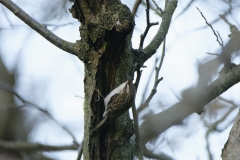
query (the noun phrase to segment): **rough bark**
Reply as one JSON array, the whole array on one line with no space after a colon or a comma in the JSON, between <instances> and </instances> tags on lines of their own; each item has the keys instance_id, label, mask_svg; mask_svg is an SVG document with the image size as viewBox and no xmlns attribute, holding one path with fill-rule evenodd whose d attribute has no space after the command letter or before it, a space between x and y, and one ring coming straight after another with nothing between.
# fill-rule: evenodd
<instances>
[{"instance_id":1,"label":"rough bark","mask_svg":"<svg viewBox=\"0 0 240 160\"><path fill-rule=\"evenodd\" d=\"M81 39L79 42L82 46L85 46L83 51L80 51L85 54L78 57L84 62L85 66L84 90L85 94L84 110L85 114L84 119L84 159L132 159L133 153L133 147L129 140L134 131L132 122L129 117L128 113L126 113L100 131L91 135L90 132L97 124L101 120L104 109L103 99L98 92L99 92L105 97L109 92L122 83L127 80L127 74L132 74L133 56L131 53L131 37L134 26L134 19L128 7L115 0L100 2L102 1L82 0L75 1L73 6L70 10L74 18L77 18L81 23L80 31Z\"/></svg>"},{"instance_id":2,"label":"rough bark","mask_svg":"<svg viewBox=\"0 0 240 160\"><path fill-rule=\"evenodd\" d=\"M240 159L239 149L240 149L239 137L240 135L240 124L239 126L240 120L240 112L239 112L236 118L233 126L229 135L229 138L224 147L222 151L222 159L225 160L236 160Z\"/></svg>"}]
</instances>

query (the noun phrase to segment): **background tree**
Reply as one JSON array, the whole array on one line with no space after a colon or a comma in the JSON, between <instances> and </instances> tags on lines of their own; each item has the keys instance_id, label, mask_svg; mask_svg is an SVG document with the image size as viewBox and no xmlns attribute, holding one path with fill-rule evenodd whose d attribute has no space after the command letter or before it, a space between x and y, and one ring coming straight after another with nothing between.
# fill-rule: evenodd
<instances>
[{"instance_id":1,"label":"background tree","mask_svg":"<svg viewBox=\"0 0 240 160\"><path fill-rule=\"evenodd\" d=\"M136 103L138 110L134 115L139 112L139 120L144 121L140 126L140 135L142 139L144 156L157 158L168 157L164 154L155 154L148 149L153 145L157 145L159 140L163 140L162 146L167 141L167 148L177 150L173 142L177 138L166 138L162 133L172 126L183 123L194 131L191 122L205 124L206 132L207 151L209 159L215 158L211 153L209 138L211 133L222 122L228 123L225 119L237 106L237 100L222 98L214 99L239 81L239 66L232 63L237 63L237 58L231 59L234 53L238 53L238 28L228 21L228 16L232 16L238 7L237 1L221 1L220 6L225 12L219 12L217 7L215 11L222 16L217 16L208 23L206 30L200 31L205 33L208 28L211 45L213 45L213 39L216 38L221 47L220 51L199 57L198 76L197 84L183 78L188 76L182 72L178 75L173 73L175 83L181 85L186 83L191 84L181 88L181 93L174 93L177 86L171 85L173 91L171 97L168 92L160 92L156 97L162 101L152 99L156 92L157 86L162 79L158 76L161 69L164 80L161 87L165 91L166 82L171 82L168 78L172 68L182 67L188 60L182 58L184 50L178 49L182 46L189 46L184 48L194 54L207 52L199 48L198 39L193 43L198 45L198 51L192 49L190 44L180 45L184 40L178 40L173 41L171 37L177 35L180 22L186 13L191 13L193 4L204 5L205 2L191 1L187 4L181 4L187 6L176 14L172 25L175 30L169 33L169 46L164 44L161 58L155 53L164 40L170 26L171 18L177 5L176 1L172 0L165 4L161 4L137 1L135 5L129 4L133 8L132 13L136 14L140 4L146 5L147 11L147 26L140 39L131 38L134 25L133 16L128 8L117 1L94 2L90 1L74 1L71 11L72 15L81 22L80 32L81 40L74 43L67 42L55 36L46 27L51 27L52 31L61 25L60 23L64 18L58 14L58 8L49 2L45 3L51 13L39 14L35 17L38 21L45 20L39 24L26 15L9 1L0 0L0 2L50 42L62 49L77 56L85 64L84 90L85 94L84 99L85 124L84 131L84 155L86 159L117 159L122 158L131 159L134 154L135 137L129 138L134 134L132 122L129 117L128 112L114 121L99 133L91 135L89 133L100 120L104 109L102 94L105 98L108 93L127 79L127 74L132 75L136 70L136 87L141 77L141 69L145 64L150 70L156 67L156 74L154 80L154 87L147 97L149 86L139 88ZM21 73L27 74L26 69L23 73L23 63L17 62L16 80L22 84L14 90L8 89L23 102L44 113L49 118L58 123L73 139L75 145L63 146L41 146L37 150L53 150L82 148L77 137L67 127L57 120L43 107L46 103L47 98L54 100L53 92L47 95L46 89L49 83L46 79L32 86L28 84L29 89L35 89L39 93L34 96L24 95ZM152 29L146 38L149 28L157 22L149 19L149 8L153 9L162 19L157 32L153 36ZM219 23L231 28L230 41L224 36L222 36L210 26ZM208 16L204 11L201 16L200 11L193 12L199 16L195 22L203 23L205 18L207 23ZM46 58L54 68L58 54L51 60L51 56ZM76 90L72 90L72 100L81 98ZM70 4L66 1L62 1L60 9L69 8ZM55 25L44 23L53 18L58 20ZM4 9L4 21L12 22ZM36 58L39 62L41 56L34 54L38 57L25 56L32 61ZM76 112L76 108L71 108L73 101L71 102L66 110ZM179 135L180 129L170 130L168 135L174 133ZM79 77L70 78L70 82L79 83ZM39 50L41 42L33 46L35 51ZM78 61L74 59L71 64L79 67ZM35 103L36 95L40 95L41 101ZM5 149L10 149L7 142L2 142ZM15 146L16 151L22 150L29 155L26 148L19 149ZM160 149L173 157L172 151ZM146 62L153 54L153 66L150 61ZM181 56L171 56L172 52L177 52ZM54 76L63 71L58 65L57 69L62 71L55 72ZM151 142L161 134L160 138L153 144ZM165 51L166 49L167 55L162 68ZM21 96L17 95L16 89L21 90ZM144 13L139 13L135 23ZM181 137L183 138L192 131L186 132ZM138 158L141 159L141 146L139 152ZM41 76L40 70L33 70ZM169 57L174 65L169 65ZM148 73L144 70L142 78ZM142 103L139 98L143 92ZM153 107L160 104L163 108ZM4 25L0 30L6 31ZM144 78L140 85L146 83ZM74 31L75 39L79 39ZM200 119L198 115L192 113L202 114ZM215 45L212 50L218 50ZM182 121L188 116L188 121ZM205 105L205 112L201 113ZM82 113L78 109L79 117ZM228 42L224 45L225 38ZM15 48L19 43L14 43ZM165 5L165 9L159 8ZM2 35L4 41L7 39ZM161 20L156 16L157 21ZM175 51L171 48L178 48ZM31 82L37 80L33 78ZM23 97L28 97L26 101ZM11 53L3 50L2 52ZM69 21L68 25L73 23ZM131 39L133 43L131 47ZM180 158L176 155L176 159ZM53 17L45 16L52 15Z\"/></svg>"}]
</instances>

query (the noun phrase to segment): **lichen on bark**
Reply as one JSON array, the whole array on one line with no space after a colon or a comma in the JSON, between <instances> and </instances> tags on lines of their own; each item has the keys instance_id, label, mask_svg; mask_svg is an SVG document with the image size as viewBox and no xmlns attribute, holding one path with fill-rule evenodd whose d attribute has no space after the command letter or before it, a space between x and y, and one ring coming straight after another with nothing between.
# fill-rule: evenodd
<instances>
[{"instance_id":1,"label":"lichen on bark","mask_svg":"<svg viewBox=\"0 0 240 160\"><path fill-rule=\"evenodd\" d=\"M131 52L131 38L134 26L134 18L128 7L124 5L118 0L104 1L105 2L86 0L76 0L70 11L73 15L73 17L78 19L81 23L80 32L81 40L78 42L84 44L80 52L83 52L78 56L84 63L85 67L84 90L85 94L84 101L84 159L113 159L117 157L124 157L128 159L133 157L133 151L132 146L129 140L130 136L134 133L133 129L133 125L128 113L121 116L117 120L113 121L100 132L90 135L90 132L101 119L104 108L103 99L100 95L100 93L105 96L116 87L128 79L126 75L133 74L133 56Z\"/></svg>"}]
</instances>

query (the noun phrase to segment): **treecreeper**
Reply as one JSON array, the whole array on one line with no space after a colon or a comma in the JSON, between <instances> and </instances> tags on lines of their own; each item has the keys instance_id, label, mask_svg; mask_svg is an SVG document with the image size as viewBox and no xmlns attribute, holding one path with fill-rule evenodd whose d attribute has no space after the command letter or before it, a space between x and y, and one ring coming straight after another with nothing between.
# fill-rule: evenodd
<instances>
[{"instance_id":1,"label":"treecreeper","mask_svg":"<svg viewBox=\"0 0 240 160\"><path fill-rule=\"evenodd\" d=\"M127 80L127 81L123 83L116 88L107 95L104 99L105 111L103 114L103 118L96 126L91 132L91 133L101 130L107 124L111 121L117 118L130 109L133 104L135 99L136 91L135 87L131 80Z\"/></svg>"}]
</instances>

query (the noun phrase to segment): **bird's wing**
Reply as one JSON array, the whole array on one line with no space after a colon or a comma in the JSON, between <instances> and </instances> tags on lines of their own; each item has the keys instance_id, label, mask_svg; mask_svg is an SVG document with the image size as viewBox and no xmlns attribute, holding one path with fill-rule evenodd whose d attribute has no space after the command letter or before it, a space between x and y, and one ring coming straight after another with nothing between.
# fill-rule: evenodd
<instances>
[{"instance_id":1,"label":"bird's wing","mask_svg":"<svg viewBox=\"0 0 240 160\"><path fill-rule=\"evenodd\" d=\"M108 117L107 116L103 118L96 126L91 132L92 133L96 131L101 130L108 122Z\"/></svg>"}]
</instances>

